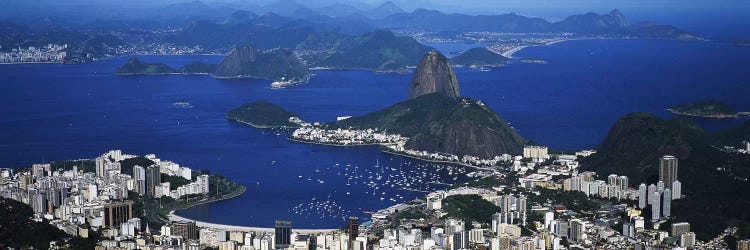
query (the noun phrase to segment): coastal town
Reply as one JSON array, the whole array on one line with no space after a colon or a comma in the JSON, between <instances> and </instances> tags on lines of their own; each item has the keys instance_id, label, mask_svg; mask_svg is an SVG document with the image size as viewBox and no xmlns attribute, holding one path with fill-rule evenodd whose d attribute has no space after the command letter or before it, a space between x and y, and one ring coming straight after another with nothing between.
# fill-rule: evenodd
<instances>
[{"instance_id":1,"label":"coastal town","mask_svg":"<svg viewBox=\"0 0 750 250\"><path fill-rule=\"evenodd\" d=\"M66 44L59 45L57 44L47 44L46 46L40 47L31 46L26 48L13 48L9 51L0 53L0 63L4 64L25 63L48 63L57 62L55 63L63 62L67 55L65 51L69 46ZM0 46L0 51L4 49Z\"/></svg>"},{"instance_id":2,"label":"coastal town","mask_svg":"<svg viewBox=\"0 0 750 250\"><path fill-rule=\"evenodd\" d=\"M97 249L202 249L207 248L230 249L327 249L336 250L359 249L591 249L714 249L726 247L722 238L736 234L737 229L731 227L712 241L698 241L688 222L670 220L671 202L682 198L682 185L679 179L679 159L673 156L662 156L658 163L660 173L658 183L630 183L627 176L608 175L605 179L592 172L578 172L579 160L597 153L591 149L569 154L552 154L544 146L526 146L522 156L500 157L492 161L460 161L464 164L478 163L494 172L465 183L428 193L424 197L387 207L371 214L371 218L350 217L343 229L293 229L291 221L277 221L275 228L258 228L214 224L191 220L169 213L169 220L158 226L139 216L134 200L141 198L178 200L190 197L209 197L212 192L209 174L195 175L196 171L173 162L159 159L153 154L140 157L113 150L93 159L93 166L86 166L83 160L60 164L35 164L29 169L1 169L0 174L0 195L28 204L34 212L33 221L49 223L74 237L86 238L98 235ZM401 143L405 138L369 131L341 130L333 133L307 127L300 129L296 136L304 139L338 138L324 143ZM750 239L738 241L739 249L747 249ZM168 180L183 179L177 188ZM146 166L134 165L133 161L153 163ZM124 169L132 164L132 171Z\"/></svg>"}]
</instances>

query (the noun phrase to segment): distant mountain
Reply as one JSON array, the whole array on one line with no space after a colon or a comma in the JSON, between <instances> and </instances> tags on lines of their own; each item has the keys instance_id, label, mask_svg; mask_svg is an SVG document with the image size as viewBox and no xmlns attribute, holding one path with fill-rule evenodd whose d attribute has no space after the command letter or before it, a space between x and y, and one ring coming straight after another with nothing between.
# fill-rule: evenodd
<instances>
[{"instance_id":1,"label":"distant mountain","mask_svg":"<svg viewBox=\"0 0 750 250\"><path fill-rule=\"evenodd\" d=\"M627 27L625 31L627 35L634 36L639 38L652 39L672 39L690 41L700 41L705 40L704 38L680 29L674 26L670 25L657 24L649 22L641 22Z\"/></svg>"},{"instance_id":2,"label":"distant mountain","mask_svg":"<svg viewBox=\"0 0 750 250\"><path fill-rule=\"evenodd\" d=\"M380 19L396 14L406 13L404 10L399 7L394 3L390 1L387 1L375 8L365 12L364 15L370 18L375 19Z\"/></svg>"},{"instance_id":3,"label":"distant mountain","mask_svg":"<svg viewBox=\"0 0 750 250\"><path fill-rule=\"evenodd\" d=\"M586 14L570 16L559 22L553 24L555 30L567 32L573 32L581 34L596 34L617 33L630 26L630 24L626 17L618 10L614 10L609 13L601 15L591 12Z\"/></svg>"},{"instance_id":4,"label":"distant mountain","mask_svg":"<svg viewBox=\"0 0 750 250\"><path fill-rule=\"evenodd\" d=\"M177 72L174 68L162 63L146 63L142 62L135 57L132 57L128 62L119 68L116 72L116 74L121 75L140 75L163 74L167 74Z\"/></svg>"},{"instance_id":5,"label":"distant mountain","mask_svg":"<svg viewBox=\"0 0 750 250\"><path fill-rule=\"evenodd\" d=\"M485 48L472 48L454 57L449 59L451 64L455 65L472 66L494 66L501 65L509 61L508 58L498 54L490 51Z\"/></svg>"},{"instance_id":6,"label":"distant mountain","mask_svg":"<svg viewBox=\"0 0 750 250\"><path fill-rule=\"evenodd\" d=\"M318 14L314 10L310 8L305 5L301 4L294 0L281 0L262 6L262 11L268 13L272 13L287 17L296 18L301 18Z\"/></svg>"},{"instance_id":7,"label":"distant mountain","mask_svg":"<svg viewBox=\"0 0 750 250\"><path fill-rule=\"evenodd\" d=\"M430 51L420 61L415 71L409 90L409 99L414 99L420 96L437 93L453 98L460 97L458 82L456 75L446 57L436 51Z\"/></svg>"},{"instance_id":8,"label":"distant mountain","mask_svg":"<svg viewBox=\"0 0 750 250\"><path fill-rule=\"evenodd\" d=\"M520 154L526 141L497 114L480 101L466 98L452 98L438 93L434 93L399 103L385 109L361 116L347 119L329 124L333 127L377 128L388 132L401 134L410 138L405 146L410 149L421 150L432 152L443 152L461 156L466 155L488 158L501 155L505 153L515 155Z\"/></svg>"},{"instance_id":9,"label":"distant mountain","mask_svg":"<svg viewBox=\"0 0 750 250\"><path fill-rule=\"evenodd\" d=\"M219 64L213 74L214 76L224 78L241 78L245 77L269 79L276 81L282 80L291 81L303 81L310 77L310 72L308 67L299 60L290 49L282 49L259 53L250 45L246 45L237 48Z\"/></svg>"},{"instance_id":10,"label":"distant mountain","mask_svg":"<svg viewBox=\"0 0 750 250\"><path fill-rule=\"evenodd\" d=\"M437 32L455 32L478 31L507 32L569 32L584 35L628 36L651 39L700 40L698 36L669 25L660 25L649 23L643 23L631 25L627 18L618 10L614 10L606 14L589 13L580 15L573 15L559 22L551 23L541 18L532 18L515 14L485 15L446 14L439 11L422 9L418 9L410 13L394 14L373 22L376 26L384 28L402 28L419 29Z\"/></svg>"},{"instance_id":11,"label":"distant mountain","mask_svg":"<svg viewBox=\"0 0 750 250\"><path fill-rule=\"evenodd\" d=\"M292 117L297 117L297 115L285 110L279 106L265 101L259 101L257 102L249 103L233 109L227 113L227 119L228 119L243 123L256 127L261 128L284 127L288 128L299 127L299 125L288 120Z\"/></svg>"},{"instance_id":12,"label":"distant mountain","mask_svg":"<svg viewBox=\"0 0 750 250\"><path fill-rule=\"evenodd\" d=\"M432 49L419 43L411 37L401 36L397 36L391 31L380 30L361 35L344 39L335 49L334 54L322 60L317 66L336 68L349 68L379 70L401 70L408 66L416 64L423 55L432 50Z\"/></svg>"},{"instance_id":13,"label":"distant mountain","mask_svg":"<svg viewBox=\"0 0 750 250\"><path fill-rule=\"evenodd\" d=\"M341 3L337 3L320 8L313 9L314 11L322 15L333 17L344 17L356 14L361 14L362 10L359 9L350 5L345 4Z\"/></svg>"},{"instance_id":14,"label":"distant mountain","mask_svg":"<svg viewBox=\"0 0 750 250\"><path fill-rule=\"evenodd\" d=\"M553 30L550 23L541 18L530 18L514 14L490 15L481 15L475 16L463 14L447 14L434 10L418 9L410 13L404 13L391 15L381 20L376 21L381 27L396 28L411 28L422 29L432 31L486 31L509 32L544 32Z\"/></svg>"},{"instance_id":15,"label":"distant mountain","mask_svg":"<svg viewBox=\"0 0 750 250\"><path fill-rule=\"evenodd\" d=\"M658 182L658 159L664 155L673 155L679 159L678 179L682 184L682 193L686 198L672 201L672 221L689 221L699 240L709 240L729 226L736 226L740 228L739 238L749 238L750 232L750 193L743 191L750 189L750 184L746 181L750 176L750 155L725 150L722 146L739 146L741 141L750 139L750 122L746 122L743 126L722 132L706 132L688 119L665 120L651 114L636 113L623 116L612 127L597 152L581 161L581 171L591 170L602 176L613 174L629 176L631 186L636 186L640 183L652 184Z\"/></svg>"}]
</instances>

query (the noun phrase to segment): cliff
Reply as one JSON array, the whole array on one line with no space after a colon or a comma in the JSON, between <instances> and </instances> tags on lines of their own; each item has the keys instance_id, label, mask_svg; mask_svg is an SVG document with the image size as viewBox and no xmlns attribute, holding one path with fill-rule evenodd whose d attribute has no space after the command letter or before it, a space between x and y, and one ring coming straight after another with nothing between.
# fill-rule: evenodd
<instances>
[{"instance_id":1,"label":"cliff","mask_svg":"<svg viewBox=\"0 0 750 250\"><path fill-rule=\"evenodd\" d=\"M224 78L247 78L247 77L268 79L276 81L280 80L293 81L304 81L310 76L310 72L307 66L298 59L290 49L281 49L259 53L251 46L246 45L237 48L218 65L213 73L214 76Z\"/></svg>"},{"instance_id":2,"label":"cliff","mask_svg":"<svg viewBox=\"0 0 750 250\"><path fill-rule=\"evenodd\" d=\"M440 94L429 94L399 103L385 109L358 117L351 118L329 124L332 128L376 128L410 137L405 147L412 149L434 152L443 152L461 156L470 155L487 158L505 154L520 154L526 141L496 113L480 101L466 98L453 98Z\"/></svg>"},{"instance_id":3,"label":"cliff","mask_svg":"<svg viewBox=\"0 0 750 250\"><path fill-rule=\"evenodd\" d=\"M438 52L434 51L431 51L424 56L419 63L413 77L409 92L409 99L413 99L420 96L433 93L439 93L449 97L455 98L460 96L456 75L451 66L447 58Z\"/></svg>"}]
</instances>

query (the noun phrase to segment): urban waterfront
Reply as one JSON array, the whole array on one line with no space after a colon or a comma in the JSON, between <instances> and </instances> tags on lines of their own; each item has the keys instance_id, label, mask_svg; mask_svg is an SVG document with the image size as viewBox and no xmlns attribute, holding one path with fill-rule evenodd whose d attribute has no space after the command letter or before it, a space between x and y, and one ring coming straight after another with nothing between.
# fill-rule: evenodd
<instances>
[{"instance_id":1,"label":"urban waterfront","mask_svg":"<svg viewBox=\"0 0 750 250\"><path fill-rule=\"evenodd\" d=\"M247 192L238 198L192 208L177 214L203 221L254 226L272 226L274 219L292 219L296 228L337 228L345 222L339 218L347 215L315 216L311 213L295 215L302 204L339 206L350 215L364 216L363 212L380 209L425 194L387 186L386 194L374 195L368 185L346 185L350 175L363 175L378 171L374 166L410 172L420 165L422 170L431 169L430 164L382 153L375 147L342 148L296 143L286 140L287 131L260 130L224 119L225 112L240 104L257 100L270 100L310 121L329 121L343 115L358 115L377 110L404 99L411 74L383 74L364 71L318 71L310 83L288 89L270 89L268 80L219 80L204 76L172 76L118 77L111 73L128 58L119 58L80 65L1 65L0 70L4 76L2 110L0 156L7 165L18 166L52 160L92 158L109 149L119 149L137 154L155 153L161 157L198 169L205 169L227 176L248 187ZM743 84L750 76L743 68L750 55L750 49L717 43L690 43L667 41L590 40L565 42L551 46L528 48L515 55L546 60L548 65L516 63L488 72L457 69L463 95L483 100L529 139L556 149L582 149L597 146L616 119L625 113L643 111L671 117L664 109L676 104L708 98L719 98L740 110L750 106L749 100L741 94L750 92L750 86ZM143 56L144 60L155 59L177 65L197 59L215 62L221 57L189 56ZM698 120L700 124L713 130L740 124L737 120ZM436 178L442 182L466 180L463 175L451 176L443 168ZM184 101L188 106L174 105Z\"/></svg>"}]
</instances>

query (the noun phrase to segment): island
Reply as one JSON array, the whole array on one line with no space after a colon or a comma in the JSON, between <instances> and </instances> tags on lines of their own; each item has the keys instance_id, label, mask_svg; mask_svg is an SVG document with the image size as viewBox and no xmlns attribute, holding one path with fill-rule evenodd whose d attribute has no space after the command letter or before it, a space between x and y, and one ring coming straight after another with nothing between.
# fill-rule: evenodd
<instances>
[{"instance_id":1,"label":"island","mask_svg":"<svg viewBox=\"0 0 750 250\"><path fill-rule=\"evenodd\" d=\"M132 57L121 67L116 71L116 75L147 75L170 74L177 72L175 69L165 64L161 63L147 63L140 61L137 57Z\"/></svg>"},{"instance_id":2,"label":"island","mask_svg":"<svg viewBox=\"0 0 750 250\"><path fill-rule=\"evenodd\" d=\"M219 64L211 64L200 62L191 62L178 69L175 69L163 63L146 63L141 61L137 58L133 57L115 72L119 75L149 75L172 74L205 74L217 78L227 79L238 78L255 78L266 79L274 81L273 87L284 87L305 82L312 76L307 66L295 56L292 50L286 49L278 49L262 51L258 51L250 45L244 45L237 48Z\"/></svg>"},{"instance_id":3,"label":"island","mask_svg":"<svg viewBox=\"0 0 750 250\"><path fill-rule=\"evenodd\" d=\"M735 111L730 107L724 103L714 100L709 100L707 101L702 101L693 103L678 105L674 107L667 109L671 113L679 115L696 117L711 118L717 118L721 119L726 118L738 118L739 113Z\"/></svg>"},{"instance_id":4,"label":"island","mask_svg":"<svg viewBox=\"0 0 750 250\"><path fill-rule=\"evenodd\" d=\"M258 128L296 128L300 127L301 121L296 114L290 112L275 104L265 101L260 101L246 104L231 110L227 114L227 119L246 124Z\"/></svg>"},{"instance_id":5,"label":"island","mask_svg":"<svg viewBox=\"0 0 750 250\"><path fill-rule=\"evenodd\" d=\"M463 66L476 68L477 67L494 67L501 66L509 61L508 58L493 52L485 48L472 48L450 59L451 64L455 66Z\"/></svg>"}]
</instances>

